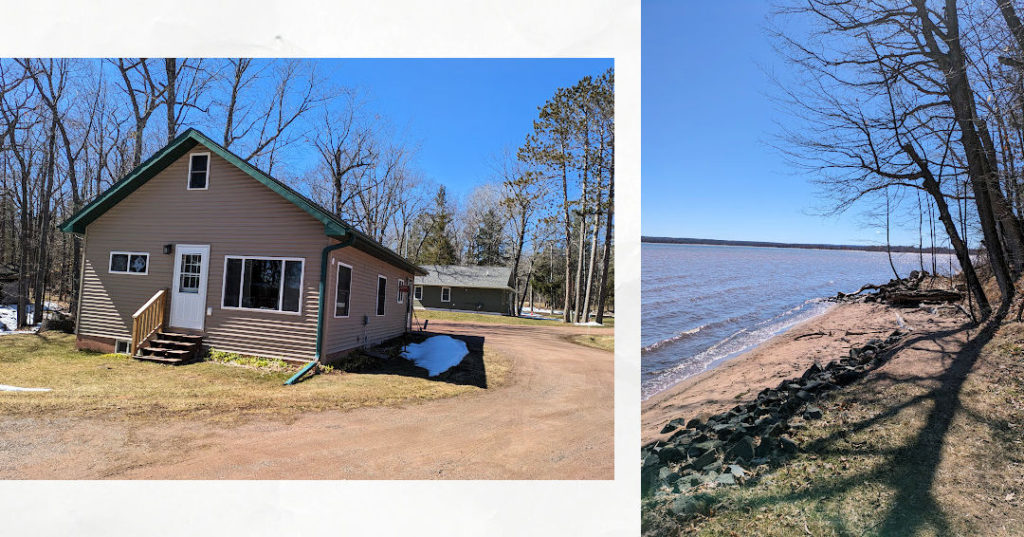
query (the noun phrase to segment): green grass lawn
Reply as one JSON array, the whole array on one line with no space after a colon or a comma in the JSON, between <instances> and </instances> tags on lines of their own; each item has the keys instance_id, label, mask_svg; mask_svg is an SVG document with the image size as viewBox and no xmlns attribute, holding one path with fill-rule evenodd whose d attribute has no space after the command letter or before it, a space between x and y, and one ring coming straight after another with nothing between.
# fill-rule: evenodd
<instances>
[{"instance_id":1,"label":"green grass lawn","mask_svg":"<svg viewBox=\"0 0 1024 537\"><path fill-rule=\"evenodd\" d=\"M488 324L519 325L554 326L567 326L562 321L537 319L499 315L483 314L455 311L431 310L415 309L414 314L414 321L420 323L424 320L434 320L468 322ZM614 317L605 317L603 327L614 327Z\"/></svg>"},{"instance_id":2,"label":"green grass lawn","mask_svg":"<svg viewBox=\"0 0 1024 537\"><path fill-rule=\"evenodd\" d=\"M178 367L133 360L124 355L84 352L75 350L73 334L44 333L39 335L4 335L0 349L0 384L28 387L53 388L50 392L0 392L0 412L7 416L51 414L74 415L126 415L138 417L159 417L169 415L235 419L244 414L279 415L284 417L305 411L400 405L484 391L477 387L403 375L338 373L316 375L294 386L282 385L293 372L264 370L220 364L208 361ZM483 351L489 387L501 386L510 379L511 361L490 351Z\"/></svg>"}]
</instances>

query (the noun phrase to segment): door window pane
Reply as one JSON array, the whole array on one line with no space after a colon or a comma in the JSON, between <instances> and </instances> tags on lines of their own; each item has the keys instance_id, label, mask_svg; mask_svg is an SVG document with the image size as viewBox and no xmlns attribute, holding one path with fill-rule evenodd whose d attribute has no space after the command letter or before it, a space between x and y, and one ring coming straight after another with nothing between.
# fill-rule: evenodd
<instances>
[{"instance_id":1,"label":"door window pane","mask_svg":"<svg viewBox=\"0 0 1024 537\"><path fill-rule=\"evenodd\" d=\"M179 287L179 292L197 294L199 293L202 258L202 254L182 254L180 262Z\"/></svg>"}]
</instances>

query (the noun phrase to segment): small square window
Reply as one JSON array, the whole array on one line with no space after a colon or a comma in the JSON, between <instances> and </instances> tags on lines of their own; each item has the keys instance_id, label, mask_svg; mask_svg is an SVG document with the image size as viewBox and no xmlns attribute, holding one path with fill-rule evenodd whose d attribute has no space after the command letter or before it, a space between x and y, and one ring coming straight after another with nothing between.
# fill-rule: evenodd
<instances>
[{"instance_id":1,"label":"small square window","mask_svg":"<svg viewBox=\"0 0 1024 537\"><path fill-rule=\"evenodd\" d=\"M188 186L188 190L199 190L206 189L208 185L209 161L209 153L202 153L200 154L194 154L190 155Z\"/></svg>"},{"instance_id":2,"label":"small square window","mask_svg":"<svg viewBox=\"0 0 1024 537\"><path fill-rule=\"evenodd\" d=\"M148 275L148 253L116 252L111 252L110 257L109 272L111 273Z\"/></svg>"},{"instance_id":3,"label":"small square window","mask_svg":"<svg viewBox=\"0 0 1024 537\"><path fill-rule=\"evenodd\" d=\"M115 348L114 352L118 354L128 354L130 350L129 347L129 341L125 340L115 340Z\"/></svg>"}]
</instances>

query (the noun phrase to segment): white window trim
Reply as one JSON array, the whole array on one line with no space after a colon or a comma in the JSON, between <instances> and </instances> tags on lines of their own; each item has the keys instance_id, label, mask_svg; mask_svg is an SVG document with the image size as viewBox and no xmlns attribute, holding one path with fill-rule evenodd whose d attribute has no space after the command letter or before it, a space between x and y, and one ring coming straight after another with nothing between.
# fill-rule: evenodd
<instances>
[{"instance_id":1,"label":"white window trim","mask_svg":"<svg viewBox=\"0 0 1024 537\"><path fill-rule=\"evenodd\" d=\"M442 287L441 290L441 302L445 302L450 303L451 301L451 288L449 287ZM445 290L449 291L448 292L448 298L446 299L444 298L445 294Z\"/></svg>"},{"instance_id":2,"label":"white window trim","mask_svg":"<svg viewBox=\"0 0 1024 537\"><path fill-rule=\"evenodd\" d=\"M123 274L139 276L143 276L148 275L148 271L150 264L150 256L148 252L111 251L108 260L108 273L113 274ZM115 271L111 269L112 259L113 255L129 255L128 265L130 268L130 257L133 255L142 255L146 257L146 270L143 272L132 272L128 270L122 271Z\"/></svg>"},{"instance_id":3,"label":"white window trim","mask_svg":"<svg viewBox=\"0 0 1024 537\"><path fill-rule=\"evenodd\" d=\"M335 270L334 307L334 312L333 314L334 318L348 318L351 316L352 306L352 286L354 274L354 268L350 265L339 261ZM338 273L341 266L349 268L350 272L348 314L341 316L337 315L337 293L340 282L340 278Z\"/></svg>"},{"instance_id":4,"label":"white window trim","mask_svg":"<svg viewBox=\"0 0 1024 537\"><path fill-rule=\"evenodd\" d=\"M302 315L304 288L305 266L305 258L247 255L229 255L224 255L224 263L222 281L222 294L220 304L220 309L259 312L287 315ZM225 306L227 275L227 265L229 259L241 259L243 263L240 278L244 281L244 261L248 259L280 261L297 261L302 263L299 289L300 293L298 300L299 310L294 312L280 309L274 310L269 309ZM279 307L283 307L284 277L285 266L282 262L282 278L279 293ZM241 304L242 285L240 281L239 290L239 304Z\"/></svg>"},{"instance_id":5,"label":"white window trim","mask_svg":"<svg viewBox=\"0 0 1024 537\"><path fill-rule=\"evenodd\" d=\"M419 285L415 285L417 286L414 286L413 295L414 300L421 300L422 302L422 296L423 286Z\"/></svg>"},{"instance_id":6,"label":"white window trim","mask_svg":"<svg viewBox=\"0 0 1024 537\"><path fill-rule=\"evenodd\" d=\"M186 190L208 190L210 179L211 158L209 152L194 152L188 154L189 161L187 178L186 179ZM192 162L193 156L200 156L204 154L207 158L206 177L206 182L203 188L191 188Z\"/></svg>"},{"instance_id":7,"label":"white window trim","mask_svg":"<svg viewBox=\"0 0 1024 537\"><path fill-rule=\"evenodd\" d=\"M126 354L124 355L130 354L131 350L130 345L130 341L126 339L115 339L114 352L116 354ZM118 352L117 348L120 343L123 343L127 349L123 352Z\"/></svg>"},{"instance_id":8,"label":"white window trim","mask_svg":"<svg viewBox=\"0 0 1024 537\"><path fill-rule=\"evenodd\" d=\"M398 287L397 285L398 291L396 301L399 305L404 303L404 297L403 293L401 289L404 284L405 286L405 279L398 279Z\"/></svg>"},{"instance_id":9,"label":"white window trim","mask_svg":"<svg viewBox=\"0 0 1024 537\"><path fill-rule=\"evenodd\" d=\"M378 274L377 281L377 287L375 290L376 299L375 304L375 316L380 317L386 316L387 290L387 277L381 274ZM385 283L385 287L383 297L381 297L380 290L380 280L383 279ZM384 307L384 314L377 314L378 309L377 306L381 303Z\"/></svg>"}]
</instances>

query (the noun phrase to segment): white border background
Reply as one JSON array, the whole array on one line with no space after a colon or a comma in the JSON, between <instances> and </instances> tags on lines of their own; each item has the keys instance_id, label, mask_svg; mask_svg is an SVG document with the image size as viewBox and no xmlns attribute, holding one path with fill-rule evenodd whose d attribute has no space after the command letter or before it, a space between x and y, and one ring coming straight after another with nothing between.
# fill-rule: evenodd
<instances>
[{"instance_id":1,"label":"white border background","mask_svg":"<svg viewBox=\"0 0 1024 537\"><path fill-rule=\"evenodd\" d=\"M0 22L0 56L176 56L417 57L613 57L616 68L617 145L616 226L615 481L0 481L0 527L5 535L347 535L636 535L640 529L639 473L640 223L640 6L639 0L504 1L440 0L413 2L268 1L107 1L102 10L90 5L29 0L5 4Z\"/></svg>"}]
</instances>

